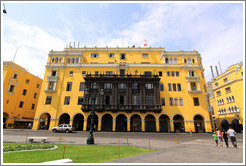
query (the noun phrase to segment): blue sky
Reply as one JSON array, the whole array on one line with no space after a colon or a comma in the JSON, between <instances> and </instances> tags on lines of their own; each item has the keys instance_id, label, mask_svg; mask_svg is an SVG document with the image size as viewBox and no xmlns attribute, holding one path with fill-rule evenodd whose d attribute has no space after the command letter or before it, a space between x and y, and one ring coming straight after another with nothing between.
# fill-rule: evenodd
<instances>
[{"instance_id":1,"label":"blue sky","mask_svg":"<svg viewBox=\"0 0 246 166\"><path fill-rule=\"evenodd\" d=\"M80 41L80 46L85 46L90 47L99 46L103 47L108 46L114 47L121 46L125 47L134 45L143 47L144 39L148 41L148 46L155 47L164 47L168 51L177 51L181 50L189 51L198 50L202 57L205 70L206 81L210 81L211 77L210 70L210 65L218 65L219 60L223 71L230 65L243 61L244 49L243 8L243 3L169 3L95 3L41 3L37 2L33 3L29 2L4 2L8 13L2 15L2 51L2 60L13 60L16 49L18 48L15 60L16 63L22 66L35 75L43 77L48 51L52 50L63 50L69 42L76 43L76 47Z\"/></svg>"}]
</instances>

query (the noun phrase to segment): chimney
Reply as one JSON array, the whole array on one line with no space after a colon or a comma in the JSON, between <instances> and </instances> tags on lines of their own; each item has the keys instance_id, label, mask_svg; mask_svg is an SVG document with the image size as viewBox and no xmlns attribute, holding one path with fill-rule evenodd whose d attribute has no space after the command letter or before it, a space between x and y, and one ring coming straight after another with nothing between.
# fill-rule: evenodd
<instances>
[{"instance_id":1,"label":"chimney","mask_svg":"<svg viewBox=\"0 0 246 166\"><path fill-rule=\"evenodd\" d=\"M210 66L212 75L212 78L214 78L214 75L212 66Z\"/></svg>"},{"instance_id":2,"label":"chimney","mask_svg":"<svg viewBox=\"0 0 246 166\"><path fill-rule=\"evenodd\" d=\"M218 76L219 76L218 69L216 65L215 67L217 75Z\"/></svg>"}]
</instances>

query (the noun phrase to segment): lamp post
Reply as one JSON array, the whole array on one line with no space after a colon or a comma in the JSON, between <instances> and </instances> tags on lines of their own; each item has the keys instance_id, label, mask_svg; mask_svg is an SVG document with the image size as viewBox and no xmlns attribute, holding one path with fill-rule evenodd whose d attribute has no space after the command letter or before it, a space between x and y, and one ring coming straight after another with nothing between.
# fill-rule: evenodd
<instances>
[{"instance_id":1,"label":"lamp post","mask_svg":"<svg viewBox=\"0 0 246 166\"><path fill-rule=\"evenodd\" d=\"M95 113L94 111L96 96L96 94L92 94L91 96L92 102L92 108L91 117L90 132L87 140L87 144L89 145L94 144L93 130L94 122L94 117ZM89 90L86 88L85 91L85 95L89 95L88 99L89 98L90 98ZM100 91L100 95L102 96L104 95L104 91L102 88ZM94 85L96 84L95 82Z\"/></svg>"}]
</instances>

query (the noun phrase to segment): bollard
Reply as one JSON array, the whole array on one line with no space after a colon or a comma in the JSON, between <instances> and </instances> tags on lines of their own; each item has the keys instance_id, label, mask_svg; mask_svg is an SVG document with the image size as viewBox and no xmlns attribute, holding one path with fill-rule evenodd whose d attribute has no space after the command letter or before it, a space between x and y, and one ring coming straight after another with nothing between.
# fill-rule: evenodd
<instances>
[{"instance_id":1,"label":"bollard","mask_svg":"<svg viewBox=\"0 0 246 166\"><path fill-rule=\"evenodd\" d=\"M63 155L63 159L64 159L65 153L65 147L64 145Z\"/></svg>"},{"instance_id":2,"label":"bollard","mask_svg":"<svg viewBox=\"0 0 246 166\"><path fill-rule=\"evenodd\" d=\"M27 141L28 133L26 136L25 144Z\"/></svg>"},{"instance_id":3,"label":"bollard","mask_svg":"<svg viewBox=\"0 0 246 166\"><path fill-rule=\"evenodd\" d=\"M60 132L60 137L59 144L61 144L61 134Z\"/></svg>"},{"instance_id":4,"label":"bollard","mask_svg":"<svg viewBox=\"0 0 246 166\"><path fill-rule=\"evenodd\" d=\"M150 139L149 137L149 150L151 150Z\"/></svg>"},{"instance_id":5,"label":"bollard","mask_svg":"<svg viewBox=\"0 0 246 166\"><path fill-rule=\"evenodd\" d=\"M118 158L120 158L120 140L118 140Z\"/></svg>"}]
</instances>

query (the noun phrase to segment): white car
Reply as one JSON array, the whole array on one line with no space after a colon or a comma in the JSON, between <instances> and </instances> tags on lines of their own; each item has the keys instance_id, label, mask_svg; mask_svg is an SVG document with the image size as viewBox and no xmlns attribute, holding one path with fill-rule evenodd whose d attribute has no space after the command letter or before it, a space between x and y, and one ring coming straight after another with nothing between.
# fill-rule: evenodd
<instances>
[{"instance_id":1,"label":"white car","mask_svg":"<svg viewBox=\"0 0 246 166\"><path fill-rule=\"evenodd\" d=\"M52 129L53 133L58 132L66 132L67 133L72 132L72 125L68 124L62 124L57 127L53 127Z\"/></svg>"}]
</instances>

